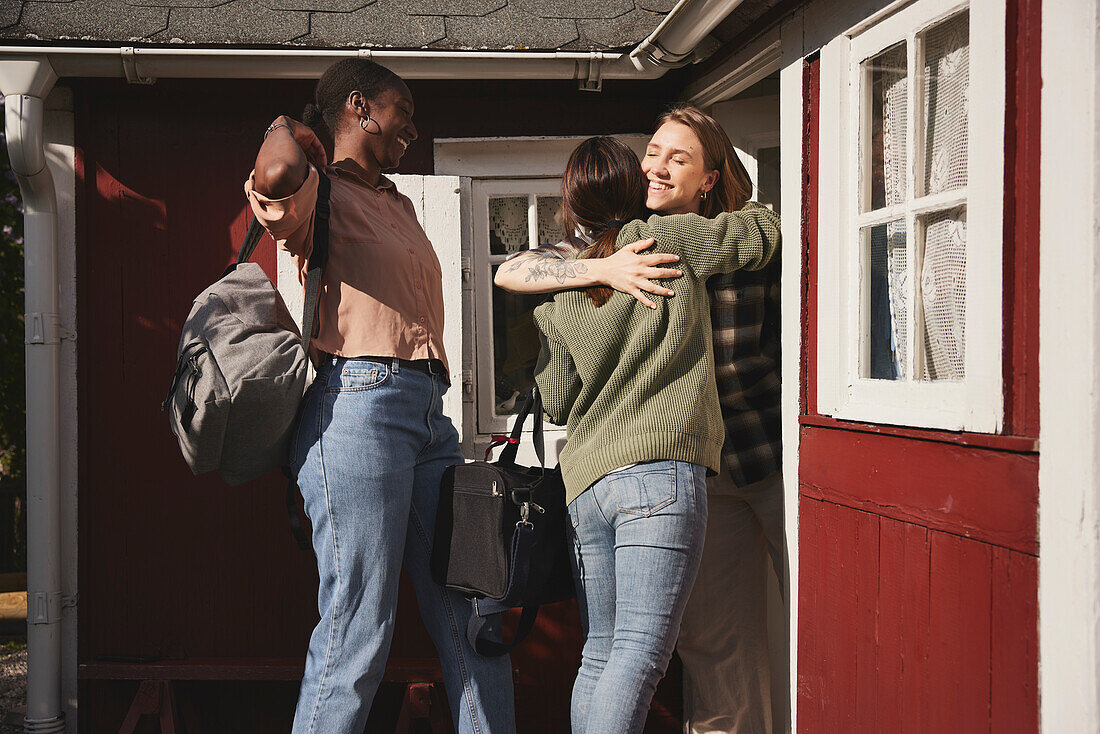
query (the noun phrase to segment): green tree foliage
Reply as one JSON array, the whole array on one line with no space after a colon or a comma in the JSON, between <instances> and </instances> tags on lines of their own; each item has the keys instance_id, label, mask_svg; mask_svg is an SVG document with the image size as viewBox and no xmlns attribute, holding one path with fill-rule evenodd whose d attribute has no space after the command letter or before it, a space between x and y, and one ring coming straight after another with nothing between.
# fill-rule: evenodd
<instances>
[{"instance_id":1,"label":"green tree foliage","mask_svg":"<svg viewBox=\"0 0 1100 734\"><path fill-rule=\"evenodd\" d=\"M0 125L0 482L21 482L24 476L26 438L24 320L24 272L23 207L17 180L11 170L4 133ZM0 120L2 120L3 103L0 97Z\"/></svg>"}]
</instances>

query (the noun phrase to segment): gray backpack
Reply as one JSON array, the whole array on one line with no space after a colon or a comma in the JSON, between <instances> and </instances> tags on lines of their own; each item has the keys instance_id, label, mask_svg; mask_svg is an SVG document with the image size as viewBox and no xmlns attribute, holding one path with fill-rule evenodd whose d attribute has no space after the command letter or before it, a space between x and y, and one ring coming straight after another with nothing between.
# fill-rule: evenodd
<instances>
[{"instance_id":1,"label":"gray backpack","mask_svg":"<svg viewBox=\"0 0 1100 734\"><path fill-rule=\"evenodd\" d=\"M306 385L309 345L312 338L321 279L328 254L329 179L321 173L314 225L314 242L307 273L302 334L298 330L281 296L258 264L248 262L264 230L254 217L235 265L230 265L221 278L197 296L182 329L175 372L161 410L168 410L171 428L178 440L184 458L195 475L216 470L229 485L236 485L283 467L289 477L289 443Z\"/></svg>"}]
</instances>

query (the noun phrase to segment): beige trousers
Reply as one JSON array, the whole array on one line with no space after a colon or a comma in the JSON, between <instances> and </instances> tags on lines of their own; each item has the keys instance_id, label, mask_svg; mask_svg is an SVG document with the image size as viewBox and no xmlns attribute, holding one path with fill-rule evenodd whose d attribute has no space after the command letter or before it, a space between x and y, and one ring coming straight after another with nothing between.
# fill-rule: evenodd
<instances>
[{"instance_id":1,"label":"beige trousers","mask_svg":"<svg viewBox=\"0 0 1100 734\"><path fill-rule=\"evenodd\" d=\"M781 580L785 569L782 478L779 472L764 480L738 489L725 473L708 481L708 522L702 562L684 615L677 648L683 663L685 734L772 734L773 711L770 652L776 656L778 669L786 670L786 627L781 600L773 611L773 644L769 646L768 586L773 566ZM786 700L786 675L776 683L776 705Z\"/></svg>"}]
</instances>

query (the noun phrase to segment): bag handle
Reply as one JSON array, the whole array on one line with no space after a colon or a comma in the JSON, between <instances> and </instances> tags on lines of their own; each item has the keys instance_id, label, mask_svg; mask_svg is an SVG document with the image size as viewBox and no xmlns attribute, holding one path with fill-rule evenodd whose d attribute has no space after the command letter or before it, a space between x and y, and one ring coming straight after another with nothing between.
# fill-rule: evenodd
<instances>
[{"instance_id":1,"label":"bag handle","mask_svg":"<svg viewBox=\"0 0 1100 734\"><path fill-rule=\"evenodd\" d=\"M533 426L533 441L536 455L539 460L540 466L545 474L545 445L543 427L543 414L541 397L537 385L533 385L518 413L508 441L500 455L499 462L515 466L518 447L526 420L529 414L534 413Z\"/></svg>"}]
</instances>

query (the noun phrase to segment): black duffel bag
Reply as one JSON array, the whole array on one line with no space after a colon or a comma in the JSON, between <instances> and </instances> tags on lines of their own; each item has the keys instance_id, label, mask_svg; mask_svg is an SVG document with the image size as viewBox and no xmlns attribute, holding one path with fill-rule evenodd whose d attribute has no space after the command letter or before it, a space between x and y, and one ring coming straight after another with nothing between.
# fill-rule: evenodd
<instances>
[{"instance_id":1,"label":"black duffel bag","mask_svg":"<svg viewBox=\"0 0 1100 734\"><path fill-rule=\"evenodd\" d=\"M569 558L570 547L566 532L565 490L559 467L545 469L542 402L536 388L532 388L516 419L513 429L497 462L477 461L447 467L442 479L431 562L432 575L438 583L468 595L474 608L466 634L475 651L486 656L501 656L521 642L534 626L539 606L576 597ZM540 467L517 466L516 455L526 417L534 413L533 440ZM501 613L516 607L524 608L512 643L498 641Z\"/></svg>"}]
</instances>

